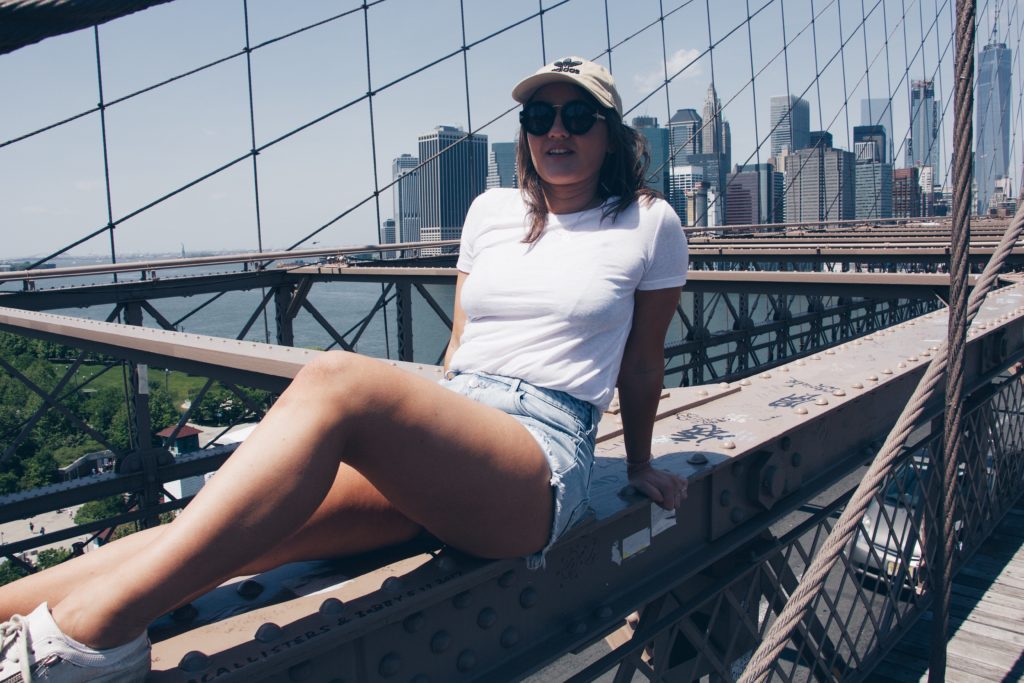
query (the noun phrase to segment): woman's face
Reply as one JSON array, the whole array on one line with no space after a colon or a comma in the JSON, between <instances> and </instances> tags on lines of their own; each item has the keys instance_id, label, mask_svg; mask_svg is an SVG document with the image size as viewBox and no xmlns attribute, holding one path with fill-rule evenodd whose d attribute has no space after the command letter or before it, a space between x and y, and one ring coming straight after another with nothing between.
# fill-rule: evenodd
<instances>
[{"instance_id":1,"label":"woman's face","mask_svg":"<svg viewBox=\"0 0 1024 683\"><path fill-rule=\"evenodd\" d=\"M585 189L589 184L596 195L602 165L609 150L607 126L606 121L598 119L590 130L580 135L571 134L565 128L561 119L561 109L552 127L546 134L538 136L527 134L531 158L541 180L548 186L570 189ZM556 83L544 86L536 91L531 101L540 101L555 105L563 105L574 100L588 99L583 90L576 86L565 83Z\"/></svg>"}]
</instances>

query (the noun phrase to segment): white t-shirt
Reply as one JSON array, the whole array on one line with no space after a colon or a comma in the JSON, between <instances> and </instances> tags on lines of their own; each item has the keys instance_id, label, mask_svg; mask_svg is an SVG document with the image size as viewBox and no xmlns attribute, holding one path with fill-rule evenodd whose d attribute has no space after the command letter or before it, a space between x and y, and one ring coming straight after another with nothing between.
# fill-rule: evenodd
<instances>
[{"instance_id":1,"label":"white t-shirt","mask_svg":"<svg viewBox=\"0 0 1024 683\"><path fill-rule=\"evenodd\" d=\"M517 377L539 386L562 391L605 409L611 401L633 315L634 292L681 286L686 279L689 252L678 216L664 200L636 201L616 218L601 219L604 206L574 214L551 215L541 238L533 244L522 243L527 231L527 210L518 189L493 189L476 198L470 209L463 229L457 269L470 274L462 287L461 302L467 318L459 346L449 365L453 371L480 372Z\"/></svg>"}]
</instances>

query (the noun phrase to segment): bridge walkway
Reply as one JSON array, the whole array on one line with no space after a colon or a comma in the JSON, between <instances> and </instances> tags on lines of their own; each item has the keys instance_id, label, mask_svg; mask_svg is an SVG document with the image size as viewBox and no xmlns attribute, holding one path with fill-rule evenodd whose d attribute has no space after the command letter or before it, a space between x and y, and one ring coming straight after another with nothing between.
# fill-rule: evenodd
<instances>
[{"instance_id":1,"label":"bridge walkway","mask_svg":"<svg viewBox=\"0 0 1024 683\"><path fill-rule=\"evenodd\" d=\"M1000 682L1007 683L1024 680L1024 497L1021 497L971 559L963 566L954 579L950 609L951 634L947 643L947 665L946 680L958 683ZM928 610L873 672L870 679L879 683L902 683L927 680L929 652L932 645L932 613Z\"/></svg>"}]
</instances>

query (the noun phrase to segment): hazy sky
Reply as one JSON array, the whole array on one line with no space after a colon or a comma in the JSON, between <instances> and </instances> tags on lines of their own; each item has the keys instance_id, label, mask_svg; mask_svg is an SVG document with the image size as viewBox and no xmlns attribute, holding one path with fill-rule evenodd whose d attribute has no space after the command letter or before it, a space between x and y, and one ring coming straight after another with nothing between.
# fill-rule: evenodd
<instances>
[{"instance_id":1,"label":"hazy sky","mask_svg":"<svg viewBox=\"0 0 1024 683\"><path fill-rule=\"evenodd\" d=\"M254 46L353 9L345 16L252 51L252 84L256 147L261 147L322 116L320 121L261 151L257 158L262 242L264 249L284 248L331 222L304 246L376 243L378 220L393 215L390 189L373 201L374 190L391 182L391 160L403 152L417 154L417 136L440 124L474 127L494 141L512 140L517 126L509 92L514 83L547 61L573 53L592 58L614 45L610 63L630 115L649 114L664 122L677 108L701 108L712 74L733 132L733 163L766 161L769 124L769 97L789 91L810 101L812 129L829 128L837 146L848 148L849 127L860 124L860 98L893 96L897 147L908 122L907 78L935 77L940 108L950 95L952 0L688 0L544 0L543 21L536 16L538 0L388 0L363 11L355 0L249 0L250 45ZM143 252L256 249L258 243L247 71L245 56L235 56L200 73L108 106L105 123L114 239L119 259ZM108 225L101 116L94 111L66 125L0 148L0 257L49 254ZM242 0L177 0L99 27L103 98L108 103L181 73L240 52L246 41ZM0 57L0 144L95 107L99 99L95 39L92 29L54 38ZM71 254L110 254L110 235L106 231L76 247ZM1018 39L1016 4L1003 0L1003 31L1012 48ZM240 158L234 165L134 216L141 208ZM979 2L979 25L985 26L989 2ZM667 61L671 85L660 91ZM945 167L949 125L941 153ZM893 35L886 55L885 28ZM469 49L463 62L463 29Z\"/></svg>"}]
</instances>

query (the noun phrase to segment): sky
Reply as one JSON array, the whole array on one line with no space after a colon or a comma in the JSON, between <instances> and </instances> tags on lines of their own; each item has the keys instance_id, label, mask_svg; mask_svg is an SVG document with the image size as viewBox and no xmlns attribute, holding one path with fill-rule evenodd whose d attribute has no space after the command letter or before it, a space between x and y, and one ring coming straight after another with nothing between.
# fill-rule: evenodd
<instances>
[{"instance_id":1,"label":"sky","mask_svg":"<svg viewBox=\"0 0 1024 683\"><path fill-rule=\"evenodd\" d=\"M733 134L733 163L767 161L770 97L792 91L810 102L812 129L830 129L837 147L850 148L850 127L860 124L860 99L892 96L897 147L908 124L908 80L933 77L941 109L952 96L952 0L542 0L542 17L536 0L383 0L364 9L355 0L248 0L252 95L251 111L244 0L176 0L98 27L105 121L95 109L101 97L93 29L51 38L0 57L0 232L0 258L48 255L82 239L67 255L111 255L123 261L139 254L224 251L375 244L379 222L393 215L391 190L374 193L391 182L391 160L403 153L417 154L417 136L444 124L485 133L491 142L513 140L517 129L511 86L546 62L568 55L596 57L614 73L630 118L644 113L665 122L677 108L701 109L708 84L714 81ZM1020 16L1010 0L980 0L978 26L988 26L995 5L1002 8L1001 32L1012 49L1018 41ZM151 85L227 57L196 74L121 100ZM942 137L942 167L947 166L952 112L950 104ZM91 112L49 131L4 144L82 112ZM1018 83L1018 50L1014 55L1014 84ZM252 161L253 130L259 154Z\"/></svg>"}]
</instances>

